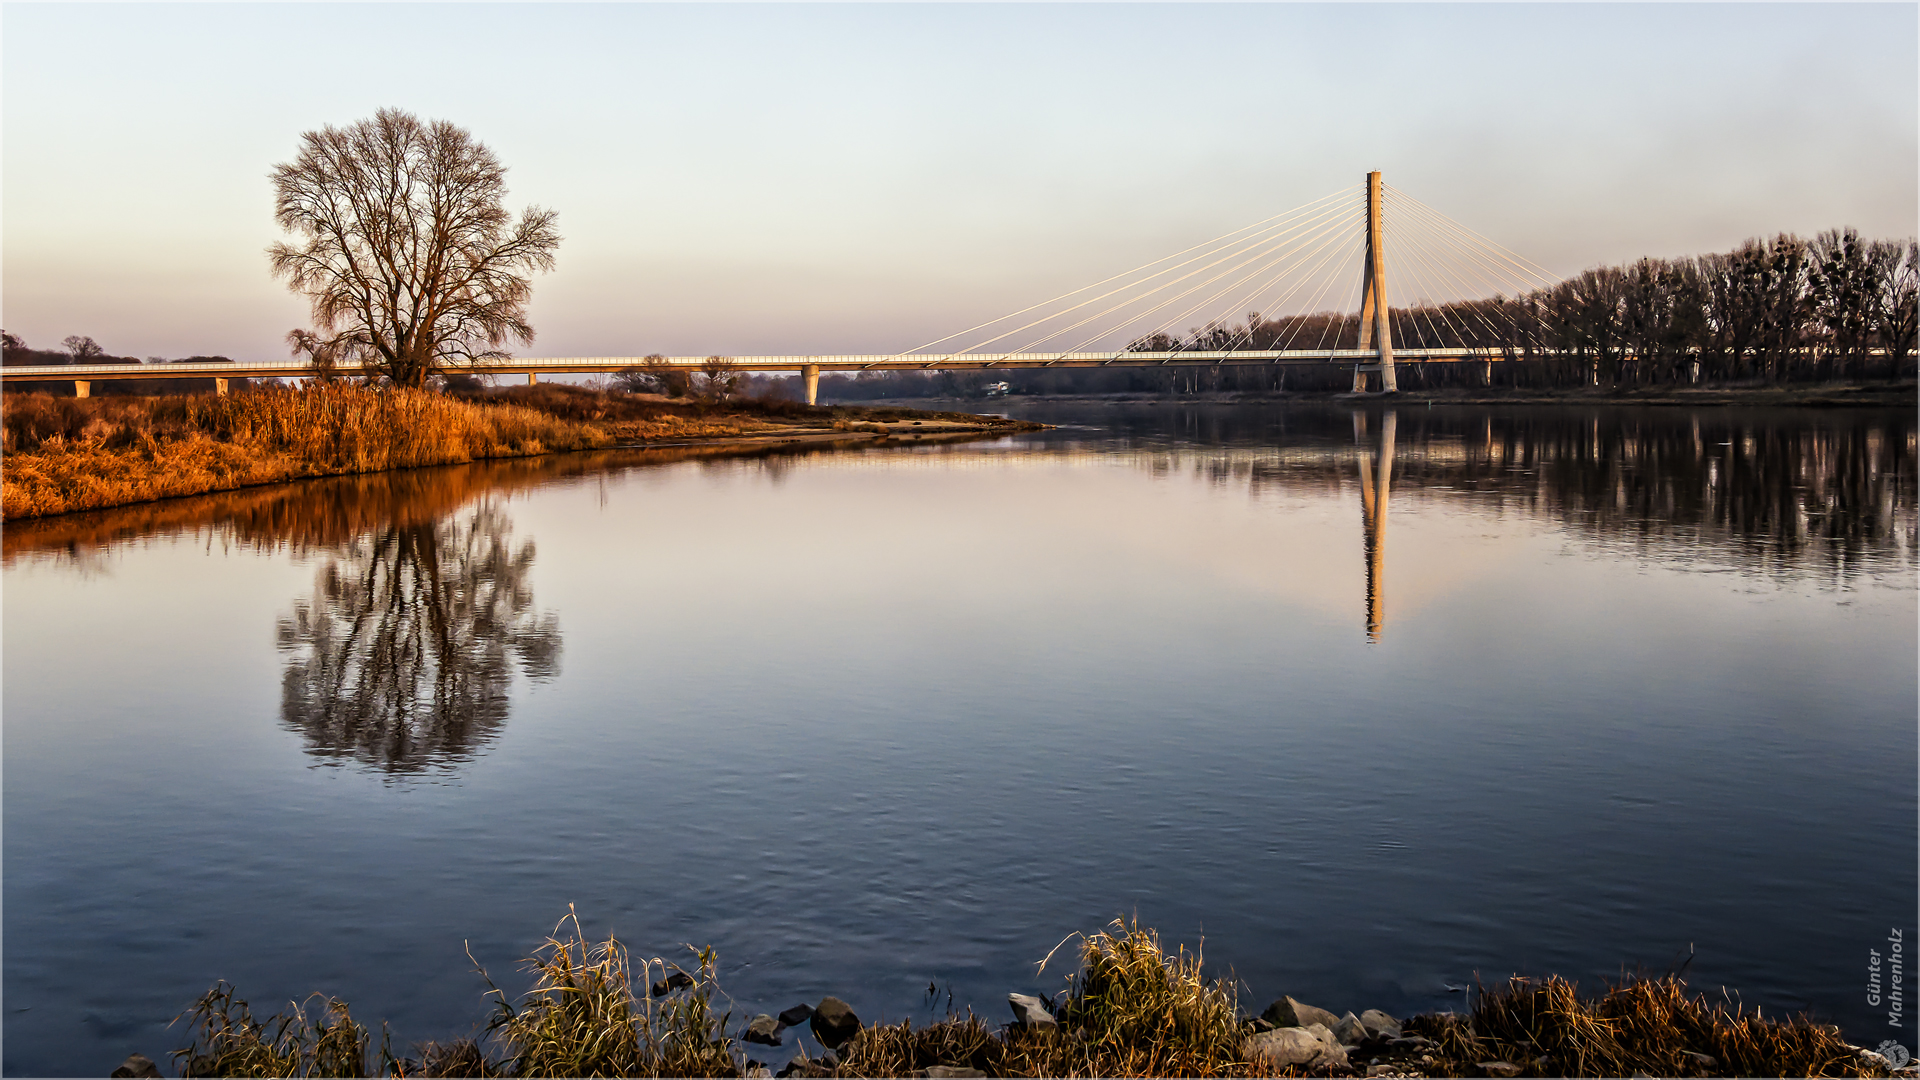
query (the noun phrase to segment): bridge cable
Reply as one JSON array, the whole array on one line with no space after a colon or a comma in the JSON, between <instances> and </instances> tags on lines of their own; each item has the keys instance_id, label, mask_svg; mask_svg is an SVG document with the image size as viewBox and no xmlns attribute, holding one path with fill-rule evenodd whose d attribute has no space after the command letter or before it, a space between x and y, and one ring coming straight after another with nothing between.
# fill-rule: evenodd
<instances>
[{"instance_id":1,"label":"bridge cable","mask_svg":"<svg viewBox=\"0 0 1920 1080\"><path fill-rule=\"evenodd\" d=\"M1224 246L1230 247L1247 239L1229 240L1253 230L1271 231L1285 221L1318 208L1322 204L1348 194L1347 188L1292 209L1229 232L1183 250L1022 309L945 336L897 354L903 357L1042 308L1095 288L1135 275L1149 268L1190 253L1212 248L1224 241L1231 241ZM1189 264L1181 263L1149 275L1147 280ZM1189 262L1207 257L1202 254Z\"/></svg>"},{"instance_id":2,"label":"bridge cable","mask_svg":"<svg viewBox=\"0 0 1920 1080\"><path fill-rule=\"evenodd\" d=\"M1179 314L1164 320L1156 327L1153 333L1161 332L1167 327L1183 321L1202 308L1212 303L1231 289L1270 267L1279 260L1275 259L1227 287L1195 304ZM1305 258L1310 258L1345 232L1351 232L1351 225L1343 226L1337 217L1329 224L1327 229L1323 234L1326 238L1322 240L1319 246L1306 254ZM1187 340L1196 341L1203 328L1195 328ZM1266 286L1256 286L1255 293ZM1161 304L1153 310L1157 310L1167 305ZM1153 314L1150 310L1142 315ZM1180 350L1177 345L1175 351Z\"/></svg>"},{"instance_id":3,"label":"bridge cable","mask_svg":"<svg viewBox=\"0 0 1920 1080\"><path fill-rule=\"evenodd\" d=\"M1187 289L1166 299L1146 311L1124 320L1114 328L1096 333L1094 338L1106 335L1148 316L1226 276L1239 271L1248 265L1270 255L1276 250L1284 252L1278 257L1285 258L1284 249L1299 238L1290 236L1276 244L1256 250L1238 263ZM1146 293L1123 301L1071 325L1054 331L1030 342L1016 351L1027 351L1053 338L1082 327L1098 319L1146 300L1155 294L1180 283L1225 261L1221 260L1150 290ZM1324 212L1315 221L1303 224L1301 228L1308 230L1305 235L1310 238L1329 226L1329 221L1338 222L1329 212ZM1011 331L981 344L988 344L1019 331ZM1032 326L1049 320L1043 319L1027 325Z\"/></svg>"},{"instance_id":4,"label":"bridge cable","mask_svg":"<svg viewBox=\"0 0 1920 1080\"><path fill-rule=\"evenodd\" d=\"M1039 339L1044 341L1088 322L1120 310L1166 288L1170 288L1188 279L1212 269L1229 260L1239 257L1241 261L1224 273L1230 273L1234 269L1260 258L1266 252L1271 250L1277 245L1288 243L1292 234L1303 228L1316 228L1319 218L1325 218L1327 211L1322 211L1317 218L1297 224L1275 237L1269 237L1255 242L1253 247L1225 255L1180 277L1153 287L1144 294L1126 299L1070 327ZM1054 312L1015 328L970 346L960 352L961 354L973 352L993 343L1064 316L1071 312L1112 296L1139 287L1152 279L1179 267L1175 266L1141 281L1122 286L1062 310ZM1178 265L1185 266L1208 256L1202 255ZM1231 248L1243 241L1236 241L1224 247ZM1029 344L1026 348L1030 348L1038 342ZM1216 280L1221 275L1216 275L1212 280ZM1002 320L994 320L994 322L1004 321L1004 316Z\"/></svg>"}]
</instances>

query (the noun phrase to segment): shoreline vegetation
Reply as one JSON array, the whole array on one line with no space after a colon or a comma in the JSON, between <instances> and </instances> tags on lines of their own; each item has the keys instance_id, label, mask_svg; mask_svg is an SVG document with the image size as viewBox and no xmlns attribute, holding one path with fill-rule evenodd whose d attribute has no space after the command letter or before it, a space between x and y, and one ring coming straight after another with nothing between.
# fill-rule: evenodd
<instances>
[{"instance_id":1,"label":"shoreline vegetation","mask_svg":"<svg viewBox=\"0 0 1920 1080\"><path fill-rule=\"evenodd\" d=\"M1147 404L1208 403L1341 403L1378 402L1400 406L1459 405L1757 406L1810 407L1911 407L1920 402L1920 382L1910 377L1893 382L1856 381L1803 384L1719 384L1699 386L1654 385L1635 387L1529 387L1521 386L1405 388L1394 394L1352 393L1342 391L1199 389L1092 391L1036 391L988 399L1000 402L1094 402ZM978 399L935 391L860 398L872 405L975 403Z\"/></svg>"},{"instance_id":2,"label":"shoreline vegetation","mask_svg":"<svg viewBox=\"0 0 1920 1080\"><path fill-rule=\"evenodd\" d=\"M9 522L298 480L587 450L699 445L752 447L795 442L872 442L886 439L972 437L1041 427L1002 418L895 408L811 407L777 400L691 401L560 385L451 393L330 383L297 388L270 388L228 395L74 398L35 393L0 395L5 461L0 473L0 518Z\"/></svg>"},{"instance_id":3,"label":"shoreline vegetation","mask_svg":"<svg viewBox=\"0 0 1920 1080\"><path fill-rule=\"evenodd\" d=\"M639 957L617 939L589 940L571 913L525 963L533 986L515 1001L476 965L494 1003L472 1037L396 1049L384 1023L378 1035L352 1018L349 1003L320 994L259 1019L231 985L219 982L175 1021L188 1045L171 1052L172 1067L182 1076L651 1076L755 1077L1548 1076L1913 1076L1876 1052L1846 1043L1838 1028L1801 1017L1771 1020L1727 995L1691 994L1679 973L1630 978L1586 998L1564 978L1520 979L1475 989L1464 1011L1420 1014L1402 1021L1376 1009L1339 1016L1283 995L1256 1016L1241 1008L1241 985L1231 977L1208 978L1200 953L1163 947L1155 930L1117 921L1092 935L1073 935L1040 964L1079 961L1060 992L1047 998L1009 993L1012 1021L1001 1025L968 1011L931 1019L932 987L928 1022L864 1022L832 995L772 1015L739 1016L717 982L714 950L690 948L687 964ZM136 1053L113 1076L163 1076L154 1061ZM790 1057L776 1073L753 1055ZM794 1047L777 1055L755 1047Z\"/></svg>"}]
</instances>

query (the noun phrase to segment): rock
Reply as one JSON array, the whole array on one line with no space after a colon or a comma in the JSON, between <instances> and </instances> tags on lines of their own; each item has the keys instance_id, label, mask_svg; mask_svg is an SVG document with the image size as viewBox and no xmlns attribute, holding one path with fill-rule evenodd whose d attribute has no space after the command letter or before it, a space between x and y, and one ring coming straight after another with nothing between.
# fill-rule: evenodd
<instances>
[{"instance_id":1,"label":"rock","mask_svg":"<svg viewBox=\"0 0 1920 1080\"><path fill-rule=\"evenodd\" d=\"M1360 1020L1350 1010L1331 1026L1332 1035L1344 1046L1355 1047L1367 1041L1369 1034Z\"/></svg>"},{"instance_id":2,"label":"rock","mask_svg":"<svg viewBox=\"0 0 1920 1080\"><path fill-rule=\"evenodd\" d=\"M653 983L650 988L651 996L656 997L663 996L673 991L694 985L694 980L684 972L676 971L662 979Z\"/></svg>"},{"instance_id":3,"label":"rock","mask_svg":"<svg viewBox=\"0 0 1920 1080\"><path fill-rule=\"evenodd\" d=\"M1241 1044L1240 1056L1257 1066L1274 1071L1292 1066L1315 1069L1326 1068L1347 1068L1349 1064L1346 1052L1326 1026L1317 1023L1305 1026L1286 1026L1248 1036Z\"/></svg>"},{"instance_id":4,"label":"rock","mask_svg":"<svg viewBox=\"0 0 1920 1080\"><path fill-rule=\"evenodd\" d=\"M1523 1070L1521 1066L1501 1060L1478 1062L1478 1066L1488 1077L1517 1077Z\"/></svg>"},{"instance_id":5,"label":"rock","mask_svg":"<svg viewBox=\"0 0 1920 1080\"><path fill-rule=\"evenodd\" d=\"M749 1060L742 1075L747 1080L772 1080L773 1074L764 1063Z\"/></svg>"},{"instance_id":6,"label":"rock","mask_svg":"<svg viewBox=\"0 0 1920 1080\"><path fill-rule=\"evenodd\" d=\"M1021 1027L1031 1027L1055 1025L1057 1020L1047 1011L1043 1002L1038 997L1014 993L1009 993L1008 999L1015 1018L1015 1025Z\"/></svg>"},{"instance_id":7,"label":"rock","mask_svg":"<svg viewBox=\"0 0 1920 1080\"><path fill-rule=\"evenodd\" d=\"M1397 1050L1414 1050L1433 1045L1431 1040L1418 1036L1402 1036L1404 1037L1390 1039L1388 1043L1389 1048Z\"/></svg>"},{"instance_id":8,"label":"rock","mask_svg":"<svg viewBox=\"0 0 1920 1080\"><path fill-rule=\"evenodd\" d=\"M979 1070L965 1067L939 1066L931 1066L925 1070L924 1075L932 1080L940 1078L951 1078L951 1080L970 1080L970 1078L985 1078L988 1074Z\"/></svg>"},{"instance_id":9,"label":"rock","mask_svg":"<svg viewBox=\"0 0 1920 1080\"><path fill-rule=\"evenodd\" d=\"M1381 1010L1370 1009L1361 1013L1359 1019L1368 1032L1376 1038L1397 1039L1403 1036L1402 1026L1398 1020Z\"/></svg>"},{"instance_id":10,"label":"rock","mask_svg":"<svg viewBox=\"0 0 1920 1080\"><path fill-rule=\"evenodd\" d=\"M1717 1070L1721 1067L1719 1060L1712 1055L1700 1052L1685 1051L1686 1056L1690 1057L1704 1069Z\"/></svg>"},{"instance_id":11,"label":"rock","mask_svg":"<svg viewBox=\"0 0 1920 1080\"><path fill-rule=\"evenodd\" d=\"M151 1059L139 1053L133 1053L108 1076L115 1078L159 1078L163 1075Z\"/></svg>"},{"instance_id":12,"label":"rock","mask_svg":"<svg viewBox=\"0 0 1920 1080\"><path fill-rule=\"evenodd\" d=\"M1264 1018L1255 1018L1249 1022L1250 1027L1255 1033L1273 1030L1275 1026Z\"/></svg>"},{"instance_id":13,"label":"rock","mask_svg":"<svg viewBox=\"0 0 1920 1080\"><path fill-rule=\"evenodd\" d=\"M822 1046L835 1050L843 1045L857 1033L860 1027L859 1018L846 1003L828 995L813 1009L810 1019L812 1033Z\"/></svg>"},{"instance_id":14,"label":"rock","mask_svg":"<svg viewBox=\"0 0 1920 1080\"><path fill-rule=\"evenodd\" d=\"M1262 1013L1262 1017L1278 1028L1289 1027L1304 1027L1318 1023L1331 1030L1339 1018L1324 1009L1302 1004L1289 996L1284 996L1274 1002Z\"/></svg>"},{"instance_id":15,"label":"rock","mask_svg":"<svg viewBox=\"0 0 1920 1080\"><path fill-rule=\"evenodd\" d=\"M783 1044L780 1035L781 1024L773 1017L765 1014L759 1014L747 1025L743 1038L748 1042L777 1046Z\"/></svg>"},{"instance_id":16,"label":"rock","mask_svg":"<svg viewBox=\"0 0 1920 1080\"><path fill-rule=\"evenodd\" d=\"M813 1010L811 1006L803 1003L782 1011L777 1018L782 1027L793 1027L805 1022L812 1016Z\"/></svg>"}]
</instances>

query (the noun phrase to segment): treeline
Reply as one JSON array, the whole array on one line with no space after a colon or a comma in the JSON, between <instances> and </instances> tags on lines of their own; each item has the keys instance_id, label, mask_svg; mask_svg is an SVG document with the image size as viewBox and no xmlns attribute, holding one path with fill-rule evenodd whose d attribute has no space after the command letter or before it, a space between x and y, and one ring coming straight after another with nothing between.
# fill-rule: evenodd
<instances>
[{"instance_id":1,"label":"treeline","mask_svg":"<svg viewBox=\"0 0 1920 1080\"><path fill-rule=\"evenodd\" d=\"M1507 362L1496 364L1405 364L1398 375L1403 389L1493 385L1530 388L1747 383L1777 384L1902 378L1914 375L1920 282L1920 243L1865 239L1853 229L1840 229L1807 240L1790 234L1749 240L1730 252L1593 268L1553 286L1522 295L1391 309L1391 337L1396 348L1473 346L1498 350ZM979 396L990 382L1004 381L1018 394L1336 391L1351 385L1351 365L1330 362L1325 369L1298 366L1138 367L1000 370L988 374L935 373L822 380L822 392L837 400L945 394ZM1360 323L1354 313L1319 312L1267 319L1254 312L1242 325L1206 325L1181 336L1157 334L1130 342L1129 352L1355 349Z\"/></svg>"},{"instance_id":2,"label":"treeline","mask_svg":"<svg viewBox=\"0 0 1920 1080\"><path fill-rule=\"evenodd\" d=\"M1530 294L1391 310L1392 343L1399 348L1470 346L1497 349L1508 358L1539 366L1528 375L1559 385L1635 386L1756 380L1771 383L1898 378L1913 373L1916 329L1920 324L1920 245L1913 241L1865 240L1852 228L1826 231L1810 241L1790 234L1747 241L1731 252L1674 259L1644 258L1626 266L1598 267ZM1357 348L1359 326L1357 316L1319 313L1268 320L1252 314L1245 326L1206 326L1179 340L1160 334L1131 343L1133 351ZM1457 381L1476 382L1483 373L1450 366Z\"/></svg>"},{"instance_id":3,"label":"treeline","mask_svg":"<svg viewBox=\"0 0 1920 1080\"><path fill-rule=\"evenodd\" d=\"M0 366L132 365L178 363L234 363L226 356L196 356L174 359L155 356L144 358L110 355L91 337L75 335L65 339L58 350L34 349L12 332L0 331ZM93 381L89 395L157 396L161 395L212 392L215 388L214 378L113 379ZM74 396L75 388L72 380L11 383L7 387L10 391L47 393L57 396ZM229 381L230 390L247 389L251 380L237 378Z\"/></svg>"}]
</instances>

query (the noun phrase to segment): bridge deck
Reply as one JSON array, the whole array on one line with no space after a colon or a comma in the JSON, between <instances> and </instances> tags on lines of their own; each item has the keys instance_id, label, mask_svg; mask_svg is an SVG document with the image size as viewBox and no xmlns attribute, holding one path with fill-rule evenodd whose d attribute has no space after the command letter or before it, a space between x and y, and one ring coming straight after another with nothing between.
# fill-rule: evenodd
<instances>
[{"instance_id":1,"label":"bridge deck","mask_svg":"<svg viewBox=\"0 0 1920 1080\"><path fill-rule=\"evenodd\" d=\"M1131 366L1368 365L1378 361L1374 350L1337 350L1137 352L1088 352L904 355L871 354L737 356L728 358L741 371L766 371L973 370L1008 368ZM301 378L313 374L307 363L296 361L273 362L37 365L0 368L0 382L192 378ZM644 357L565 357L557 358L513 358L454 368L476 374L608 373L638 367L648 362ZM1467 348L1394 349L1395 363L1500 361L1505 358L1499 350ZM709 360L704 356L664 357L672 366L697 370ZM343 363L336 370L343 376L363 375L360 363Z\"/></svg>"}]
</instances>

